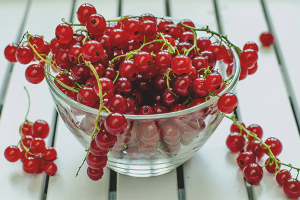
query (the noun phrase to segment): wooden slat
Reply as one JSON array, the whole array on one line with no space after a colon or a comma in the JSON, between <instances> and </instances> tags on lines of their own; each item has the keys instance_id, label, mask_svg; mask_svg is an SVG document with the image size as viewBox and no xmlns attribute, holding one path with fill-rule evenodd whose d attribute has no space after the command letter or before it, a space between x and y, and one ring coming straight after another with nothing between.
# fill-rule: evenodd
<instances>
[{"instance_id":1,"label":"wooden slat","mask_svg":"<svg viewBox=\"0 0 300 200\"><path fill-rule=\"evenodd\" d=\"M19 64L15 64L14 70L13 70L6 98L5 100L0 123L1 151L3 152L8 145L17 144L19 137L18 129L24 118L27 108L27 97L25 91L23 90L23 86L27 87L30 93L31 99L31 111L28 118L34 122L36 119L45 119L51 126L53 123L53 119L55 111L52 100L48 91L47 86L45 81L38 85L34 85L27 82L24 76L26 66ZM36 175L29 175L23 172L21 162L15 163L8 163L3 156L0 157L1 169L0 175L1 179L0 188L2 189L1 198L6 199L40 199L43 193L45 176L44 174ZM42 1L32 1L26 23L25 23L23 32L29 31L32 34L40 34L44 35L47 41L54 37L54 31L56 26L60 21L60 17L57 16L70 12L71 1ZM52 138L51 133L46 140L46 144L49 145ZM50 10L54 11L59 15L55 15L51 12L45 12L45 10ZM13 7L9 10L14 14L16 14ZM52 126L50 132L52 133ZM5 19L10 19L6 17Z\"/></svg>"},{"instance_id":2,"label":"wooden slat","mask_svg":"<svg viewBox=\"0 0 300 200\"><path fill-rule=\"evenodd\" d=\"M228 152L225 141L229 133L229 127L231 123L225 119L216 130L207 143L188 161L184 165L184 180L186 195L186 199L190 200L202 198L205 199L248 199L246 188L242 178L242 174L236 167L235 155ZM171 8L171 13L172 17L190 19L196 23L209 26L213 30L218 31L213 1L205 1L191 0L187 1L173 0L170 2ZM188 12L181 12L184 10L188 10Z\"/></svg>"},{"instance_id":3,"label":"wooden slat","mask_svg":"<svg viewBox=\"0 0 300 200\"><path fill-rule=\"evenodd\" d=\"M117 200L130 199L130 200L137 199L178 199L177 188L177 182L176 169L168 173L157 177L145 178L137 178L118 174L117 179ZM165 1L161 0L147 1L131 0L122 1L122 15L128 15L126 14L136 15L140 15L144 13L150 13L157 16L164 16L166 10L165 5Z\"/></svg>"},{"instance_id":4,"label":"wooden slat","mask_svg":"<svg viewBox=\"0 0 300 200\"><path fill-rule=\"evenodd\" d=\"M1 35L2 39L0 41L0 49L4 52L5 47L10 43L18 43L19 41L19 34L20 30L26 10L26 7L28 3L28 1L21 0L12 2L8 0L4 0L0 2L0 22L2 27L6 27L6 31L2 31ZM5 87L6 87L5 83L7 79L10 74L10 67L11 63L6 60L4 56L4 53L0 53L0 61L1 65L0 70L0 106L1 106L4 95ZM11 11L14 10L14 12Z\"/></svg>"},{"instance_id":5,"label":"wooden slat","mask_svg":"<svg viewBox=\"0 0 300 200\"><path fill-rule=\"evenodd\" d=\"M58 176L50 177L48 189L47 199L95 199L108 199L109 195L109 181L110 170L107 168L104 169L104 175L100 181L95 182L89 179L86 173L87 168L87 164L85 163L76 179L75 175L84 158L86 153L83 146L78 142L73 134L68 130L66 126L60 118L57 127L54 147L58 150L58 158L57 162L58 170ZM92 0L88 2L95 6L98 13L103 15L106 20L117 16L118 0L110 1L100 0ZM80 5L87 2L83 0L77 0L74 9L73 23L78 23L76 12ZM66 15L62 13L59 17L63 17ZM62 187L64 191L62 193Z\"/></svg>"},{"instance_id":6,"label":"wooden slat","mask_svg":"<svg viewBox=\"0 0 300 200\"><path fill-rule=\"evenodd\" d=\"M283 145L283 152L279 155L279 159L283 162L300 166L300 160L295 158L294 152L300 152L300 142L298 132L281 73L273 47L265 48L260 47L259 54L258 69L257 73L240 82L238 88L238 98L243 120L248 125L254 123L261 125L264 131L264 140L272 136L280 139ZM220 18L222 21L225 34L228 34L231 40L242 48L245 42L252 40L260 45L259 37L262 32L267 30L267 25L263 13L260 1L256 0L239 1L237 0L219 0ZM259 186L253 186L254 198L259 199L288 199L277 184L275 179L264 170L264 176ZM292 41L294 38L282 34L277 40L281 40L281 37L289 37ZM285 15L277 13L273 14L283 17ZM289 31L293 32L294 27L289 27ZM266 155L260 163L262 165L266 157ZM283 27L279 24L278 29ZM235 168L238 169L237 165Z\"/></svg>"}]
</instances>

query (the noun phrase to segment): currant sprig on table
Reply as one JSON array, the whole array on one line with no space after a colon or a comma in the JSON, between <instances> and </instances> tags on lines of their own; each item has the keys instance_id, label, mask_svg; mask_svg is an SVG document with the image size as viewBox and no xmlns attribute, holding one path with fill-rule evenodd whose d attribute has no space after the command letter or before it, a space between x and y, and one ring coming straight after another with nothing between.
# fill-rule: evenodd
<instances>
[{"instance_id":1,"label":"currant sprig on table","mask_svg":"<svg viewBox=\"0 0 300 200\"><path fill-rule=\"evenodd\" d=\"M6 148L4 154L5 158L10 162L15 162L20 159L23 164L23 170L27 173L31 174L36 173L40 173L44 172L48 175L53 175L57 172L57 167L54 161L57 157L57 151L52 147L47 147L44 140L49 134L50 129L48 123L43 120L38 120L33 123L28 120L28 116L30 108L30 96L25 86L24 88L28 96L28 109L25 118L24 122L20 125L20 133L21 139L16 146L13 145Z\"/></svg>"},{"instance_id":2,"label":"currant sprig on table","mask_svg":"<svg viewBox=\"0 0 300 200\"><path fill-rule=\"evenodd\" d=\"M299 174L300 168L295 167L291 164L287 164L280 161L277 157L281 152L283 147L281 142L276 138L272 137L267 139L264 142L262 139L263 133L262 129L259 125L255 124L250 125L246 128L244 124L238 121L234 115L230 117L225 115L225 117L233 121L231 128L231 133L228 137L226 141L227 146L231 151L236 153L240 152L237 158L237 162L238 166L242 169L245 179L249 184L254 185L258 184L262 180L263 174L263 167L270 173L276 176L276 180L279 185L283 187L283 190L286 195L291 198L298 198L300 195L300 184L297 179ZM257 162L262 158L264 154L268 155L264 166L257 165ZM292 178L290 171L292 170L296 170L297 174L295 178ZM286 171L286 169L280 170L282 164L283 165L291 169ZM246 144L246 139L248 140L247 145L246 151L242 151Z\"/></svg>"}]
</instances>

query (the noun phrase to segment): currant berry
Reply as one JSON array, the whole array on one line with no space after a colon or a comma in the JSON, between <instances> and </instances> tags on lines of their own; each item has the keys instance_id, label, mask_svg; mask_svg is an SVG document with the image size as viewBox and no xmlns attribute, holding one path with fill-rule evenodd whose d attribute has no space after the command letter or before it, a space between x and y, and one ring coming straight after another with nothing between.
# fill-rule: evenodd
<instances>
[{"instance_id":1,"label":"currant berry","mask_svg":"<svg viewBox=\"0 0 300 200\"><path fill-rule=\"evenodd\" d=\"M160 51L160 52L156 54L155 61L155 66L160 69L166 69L170 68L171 64L171 60L172 60L171 54L165 51Z\"/></svg>"},{"instance_id":2,"label":"currant berry","mask_svg":"<svg viewBox=\"0 0 300 200\"><path fill-rule=\"evenodd\" d=\"M122 62L119 68L119 72L120 76L128 79L131 81L134 81L138 76L139 72L137 68L134 63L134 61L130 60L126 60Z\"/></svg>"},{"instance_id":3,"label":"currant berry","mask_svg":"<svg viewBox=\"0 0 300 200\"><path fill-rule=\"evenodd\" d=\"M93 63L93 62L97 62L102 58L104 54L104 50L102 44L99 42L94 40L90 40L85 43L82 48L82 54L84 59Z\"/></svg>"},{"instance_id":4,"label":"currant berry","mask_svg":"<svg viewBox=\"0 0 300 200\"><path fill-rule=\"evenodd\" d=\"M93 155L98 156L103 156L108 155L106 154L110 151L108 150L104 150L100 149L96 143L96 142L95 138L94 138L91 143L90 146L90 151Z\"/></svg>"},{"instance_id":5,"label":"currant berry","mask_svg":"<svg viewBox=\"0 0 300 200\"><path fill-rule=\"evenodd\" d=\"M214 68L216 64L216 56L210 51L206 51L208 50L201 52L201 55L205 58L207 59L209 67L210 70Z\"/></svg>"},{"instance_id":6,"label":"currant berry","mask_svg":"<svg viewBox=\"0 0 300 200\"><path fill-rule=\"evenodd\" d=\"M160 130L157 123L153 122L144 122L139 126L138 131L139 137L145 144L152 145L156 144L159 141L160 137Z\"/></svg>"},{"instance_id":7,"label":"currant berry","mask_svg":"<svg viewBox=\"0 0 300 200\"><path fill-rule=\"evenodd\" d=\"M145 105L141 107L138 111L138 115L149 115L154 114L154 111L152 107L148 105Z\"/></svg>"},{"instance_id":8,"label":"currant berry","mask_svg":"<svg viewBox=\"0 0 300 200\"><path fill-rule=\"evenodd\" d=\"M106 21L104 17L100 14L93 14L91 15L90 15L86 23L86 27L89 33L96 36L103 35L106 28Z\"/></svg>"},{"instance_id":9,"label":"currant berry","mask_svg":"<svg viewBox=\"0 0 300 200\"><path fill-rule=\"evenodd\" d=\"M57 171L57 167L55 163L52 161L48 162L47 162L43 169L43 170L45 173L46 174L50 176L51 176L55 175Z\"/></svg>"},{"instance_id":10,"label":"currant berry","mask_svg":"<svg viewBox=\"0 0 300 200\"><path fill-rule=\"evenodd\" d=\"M133 86L132 82L131 82L126 78L120 78L116 81L115 86L115 93L117 94L121 94L123 96L130 96L132 94L133 90Z\"/></svg>"},{"instance_id":11,"label":"currant berry","mask_svg":"<svg viewBox=\"0 0 300 200\"><path fill-rule=\"evenodd\" d=\"M15 55L18 62L22 64L28 64L32 61L34 57L34 53L32 49L28 46L23 46L18 48Z\"/></svg>"},{"instance_id":12,"label":"currant berry","mask_svg":"<svg viewBox=\"0 0 300 200\"><path fill-rule=\"evenodd\" d=\"M209 38L207 37L199 37L201 38L197 39L197 46L200 50L200 52L207 51L209 48L211 44L211 42Z\"/></svg>"},{"instance_id":13,"label":"currant berry","mask_svg":"<svg viewBox=\"0 0 300 200\"><path fill-rule=\"evenodd\" d=\"M254 153L252 152L240 152L237 158L237 163L241 170L243 170L248 164L252 163L256 163L256 157Z\"/></svg>"},{"instance_id":14,"label":"currant berry","mask_svg":"<svg viewBox=\"0 0 300 200\"><path fill-rule=\"evenodd\" d=\"M110 34L111 41L112 43L112 47L115 49L122 49L127 45L128 39L127 35L125 33L122 29L114 29Z\"/></svg>"},{"instance_id":15,"label":"currant berry","mask_svg":"<svg viewBox=\"0 0 300 200\"><path fill-rule=\"evenodd\" d=\"M169 24L167 25L166 25L163 33L166 35L166 34L171 36L175 39L177 40L179 38L180 34L180 33L177 26L174 24Z\"/></svg>"},{"instance_id":16,"label":"currant berry","mask_svg":"<svg viewBox=\"0 0 300 200\"><path fill-rule=\"evenodd\" d=\"M123 29L126 35L131 38L135 38L139 36L140 34L139 30L140 26L140 21L138 19L132 18L130 18L125 21Z\"/></svg>"},{"instance_id":17,"label":"currant berry","mask_svg":"<svg viewBox=\"0 0 300 200\"><path fill-rule=\"evenodd\" d=\"M79 83L85 83L90 77L90 70L86 65L82 64L76 64L78 65L74 65L71 69L71 75L75 81L77 81Z\"/></svg>"},{"instance_id":18,"label":"currant berry","mask_svg":"<svg viewBox=\"0 0 300 200\"><path fill-rule=\"evenodd\" d=\"M257 185L261 180L263 176L263 172L262 167L255 163L250 163L243 169L243 173L246 181L250 184L253 185Z\"/></svg>"},{"instance_id":19,"label":"currant berry","mask_svg":"<svg viewBox=\"0 0 300 200\"><path fill-rule=\"evenodd\" d=\"M14 145L7 147L4 152L4 155L6 159L10 162L15 162L19 160L21 156L21 154L20 149L16 146L12 146Z\"/></svg>"},{"instance_id":20,"label":"currant berry","mask_svg":"<svg viewBox=\"0 0 300 200\"><path fill-rule=\"evenodd\" d=\"M285 181L291 178L292 178L290 172L288 170L284 169L280 170L276 175L276 180L278 184L282 187L283 186Z\"/></svg>"},{"instance_id":21,"label":"currant berry","mask_svg":"<svg viewBox=\"0 0 300 200\"><path fill-rule=\"evenodd\" d=\"M182 24L195 28L195 26L193 22L191 20L187 19L184 19L180 21ZM186 31L191 31L191 30L182 26L178 23L177 26L180 33L182 33Z\"/></svg>"},{"instance_id":22,"label":"currant berry","mask_svg":"<svg viewBox=\"0 0 300 200\"><path fill-rule=\"evenodd\" d=\"M102 178L103 174L104 174L103 169L95 169L88 167L87 170L87 174L90 179L94 181L96 181Z\"/></svg>"},{"instance_id":23,"label":"currant berry","mask_svg":"<svg viewBox=\"0 0 300 200\"><path fill-rule=\"evenodd\" d=\"M102 90L102 94L106 94L105 96L106 98L110 98L114 93L115 89L115 87L113 83L114 82L109 79L104 77L102 77L98 80L100 80ZM94 89L97 94L99 93L99 89L97 81L95 79L94 84Z\"/></svg>"},{"instance_id":24,"label":"currant berry","mask_svg":"<svg viewBox=\"0 0 300 200\"><path fill-rule=\"evenodd\" d=\"M171 63L171 67L174 73L178 75L189 72L192 66L192 62L190 58L184 55L178 55L173 58Z\"/></svg>"},{"instance_id":25,"label":"currant berry","mask_svg":"<svg viewBox=\"0 0 300 200\"><path fill-rule=\"evenodd\" d=\"M192 64L197 70L203 69L207 69L208 67L208 63L207 59L201 56L198 56L194 58L193 57ZM200 72L201 75L205 72L201 71Z\"/></svg>"},{"instance_id":26,"label":"currant berry","mask_svg":"<svg viewBox=\"0 0 300 200\"><path fill-rule=\"evenodd\" d=\"M24 150L23 145L24 145L26 148L30 148L30 145L33 139L34 138L30 135L25 135L27 136L23 136L22 141L22 143L24 144L20 146L22 150Z\"/></svg>"},{"instance_id":27,"label":"currant berry","mask_svg":"<svg viewBox=\"0 0 300 200\"><path fill-rule=\"evenodd\" d=\"M28 135L33 136L33 131L32 129L33 123L29 121L25 121L25 122L22 127L22 131L21 129L21 125L20 128L20 132L22 132L23 136L24 136Z\"/></svg>"},{"instance_id":28,"label":"currant berry","mask_svg":"<svg viewBox=\"0 0 300 200\"><path fill-rule=\"evenodd\" d=\"M221 75L218 71L214 71L206 77L206 84L207 88L211 91L215 91L219 90L222 86L224 81L223 80L222 76Z\"/></svg>"},{"instance_id":29,"label":"currant berry","mask_svg":"<svg viewBox=\"0 0 300 200\"><path fill-rule=\"evenodd\" d=\"M150 70L153 66L153 59L150 53L142 51L143 52L139 52L136 56L135 55L134 62L139 72L146 72L150 71Z\"/></svg>"},{"instance_id":30,"label":"currant berry","mask_svg":"<svg viewBox=\"0 0 300 200\"><path fill-rule=\"evenodd\" d=\"M108 108L111 112L115 113L113 112L117 112L121 114L127 113L126 112L127 108L127 104L126 100L122 95L117 94L113 95L113 96L109 98L108 104Z\"/></svg>"},{"instance_id":31,"label":"currant berry","mask_svg":"<svg viewBox=\"0 0 300 200\"><path fill-rule=\"evenodd\" d=\"M252 75L253 74L257 71L258 67L257 62L252 68L248 69L247 68L248 75Z\"/></svg>"},{"instance_id":32,"label":"currant berry","mask_svg":"<svg viewBox=\"0 0 300 200\"><path fill-rule=\"evenodd\" d=\"M265 162L265 168L269 173L273 174L277 171L275 161L269 161L270 159L269 157ZM278 163L278 170L280 169L281 165L281 164ZM280 161L277 157L276 160L280 162Z\"/></svg>"},{"instance_id":33,"label":"currant berry","mask_svg":"<svg viewBox=\"0 0 300 200\"><path fill-rule=\"evenodd\" d=\"M37 120L33 125L32 127L33 135L34 138L40 138L45 139L49 134L49 130L50 130L49 126L47 122L43 120Z\"/></svg>"},{"instance_id":34,"label":"currant berry","mask_svg":"<svg viewBox=\"0 0 300 200\"><path fill-rule=\"evenodd\" d=\"M67 48L65 44L60 43L57 38L53 38L50 43L50 50L54 55L62 48Z\"/></svg>"},{"instance_id":35,"label":"currant berry","mask_svg":"<svg viewBox=\"0 0 300 200\"><path fill-rule=\"evenodd\" d=\"M265 32L260 35L260 40L262 44L262 45L267 47L273 44L274 42L274 38L272 33L270 32Z\"/></svg>"},{"instance_id":36,"label":"currant berry","mask_svg":"<svg viewBox=\"0 0 300 200\"><path fill-rule=\"evenodd\" d=\"M166 144L173 145L178 144L180 141L181 137L178 125L172 122L167 122L169 123L164 124L161 129L161 135L162 139Z\"/></svg>"},{"instance_id":37,"label":"currant berry","mask_svg":"<svg viewBox=\"0 0 300 200\"><path fill-rule=\"evenodd\" d=\"M255 141L250 142L247 147L246 149L247 151L251 151L254 152L254 153L258 160L260 160L263 156L265 151L262 147L260 142L257 140L253 140Z\"/></svg>"},{"instance_id":38,"label":"currant berry","mask_svg":"<svg viewBox=\"0 0 300 200\"><path fill-rule=\"evenodd\" d=\"M107 162L108 159L106 155L104 156L98 156L94 155L91 153L89 153L87 157L87 163L89 166L90 167L94 169L102 169L106 166Z\"/></svg>"},{"instance_id":39,"label":"currant berry","mask_svg":"<svg viewBox=\"0 0 300 200\"><path fill-rule=\"evenodd\" d=\"M177 77L174 82L173 87L175 93L181 96L185 96L189 95L192 90L192 81L188 76L184 75L181 75Z\"/></svg>"},{"instance_id":40,"label":"currant berry","mask_svg":"<svg viewBox=\"0 0 300 200\"><path fill-rule=\"evenodd\" d=\"M60 70L65 71L69 70L73 65L73 64L69 59L68 54L69 56L69 49L66 49L62 48L56 53L55 57L55 61Z\"/></svg>"},{"instance_id":41,"label":"currant berry","mask_svg":"<svg viewBox=\"0 0 300 200\"><path fill-rule=\"evenodd\" d=\"M98 99L98 97L93 88L87 87L88 86L81 88L78 93L77 96L77 98L78 102L84 105L91 107L95 105Z\"/></svg>"},{"instance_id":42,"label":"currant berry","mask_svg":"<svg viewBox=\"0 0 300 200\"><path fill-rule=\"evenodd\" d=\"M291 199L298 199L300 196L300 184L298 180L293 178L289 178L291 179L286 180L283 185L283 190L286 195Z\"/></svg>"},{"instance_id":43,"label":"currant berry","mask_svg":"<svg viewBox=\"0 0 300 200\"><path fill-rule=\"evenodd\" d=\"M82 52L82 47L79 45L75 45L70 48L68 56L70 61L75 64L82 63L83 61L81 57L79 60L79 56Z\"/></svg>"},{"instance_id":44,"label":"currant berry","mask_svg":"<svg viewBox=\"0 0 300 200\"><path fill-rule=\"evenodd\" d=\"M178 98L173 92L169 90L164 90L166 91L162 92L161 97L162 104L168 107L172 107L173 106L178 102Z\"/></svg>"},{"instance_id":45,"label":"currant berry","mask_svg":"<svg viewBox=\"0 0 300 200\"><path fill-rule=\"evenodd\" d=\"M47 161L52 161L56 159L57 158L57 154L56 150L52 147L46 147L43 153L43 159L45 159Z\"/></svg>"},{"instance_id":46,"label":"currant berry","mask_svg":"<svg viewBox=\"0 0 300 200\"><path fill-rule=\"evenodd\" d=\"M247 49L253 49L257 54L259 50L257 44L254 42L250 41L248 42L244 45L243 50L244 51Z\"/></svg>"},{"instance_id":47,"label":"currant berry","mask_svg":"<svg viewBox=\"0 0 300 200\"><path fill-rule=\"evenodd\" d=\"M63 23L60 24L56 27L55 34L58 41L63 44L69 43L73 38L73 30L71 26L67 24Z\"/></svg>"},{"instance_id":48,"label":"currant berry","mask_svg":"<svg viewBox=\"0 0 300 200\"><path fill-rule=\"evenodd\" d=\"M238 104L238 100L236 96L232 93L224 93L219 99L217 105L219 110L224 113L229 114L236 110Z\"/></svg>"},{"instance_id":49,"label":"currant berry","mask_svg":"<svg viewBox=\"0 0 300 200\"><path fill-rule=\"evenodd\" d=\"M246 141L244 137L243 136L239 136L239 133L234 132L234 133L229 134L228 138L227 136L226 144L229 149L233 152L235 153L239 152L244 148Z\"/></svg>"},{"instance_id":50,"label":"currant berry","mask_svg":"<svg viewBox=\"0 0 300 200\"><path fill-rule=\"evenodd\" d=\"M240 58L241 66L242 67L248 69L252 68L252 66L253 68L258 59L258 56L256 52L252 49L247 49L241 53L239 57Z\"/></svg>"},{"instance_id":51,"label":"currant berry","mask_svg":"<svg viewBox=\"0 0 300 200\"><path fill-rule=\"evenodd\" d=\"M127 121L123 114L117 113L112 113L107 116L104 123L105 129L111 134L116 136L116 135L120 134L120 132L124 130L124 129L127 125Z\"/></svg>"},{"instance_id":52,"label":"currant berry","mask_svg":"<svg viewBox=\"0 0 300 200\"><path fill-rule=\"evenodd\" d=\"M36 64L31 64L33 65L29 65L26 69L25 73L25 77L27 81L33 84L37 84L42 82L43 81L45 76L44 73L44 68Z\"/></svg>"},{"instance_id":53,"label":"currant berry","mask_svg":"<svg viewBox=\"0 0 300 200\"><path fill-rule=\"evenodd\" d=\"M12 44L7 45L4 51L5 58L10 62L13 63L17 62L16 55L15 55L17 50L19 47L19 45L15 43L10 43Z\"/></svg>"},{"instance_id":54,"label":"currant berry","mask_svg":"<svg viewBox=\"0 0 300 200\"><path fill-rule=\"evenodd\" d=\"M256 134L258 138L262 138L263 134L263 130L262 129L259 125L255 124L252 124L248 126L247 129L248 130L251 132ZM253 140L253 137L249 137L249 142Z\"/></svg>"},{"instance_id":55,"label":"currant berry","mask_svg":"<svg viewBox=\"0 0 300 200\"><path fill-rule=\"evenodd\" d=\"M78 19L81 24L86 25L87 20L92 14L96 14L97 12L94 6L88 3L84 3L86 4L83 4L78 8L77 13L77 17Z\"/></svg>"},{"instance_id":56,"label":"currant berry","mask_svg":"<svg viewBox=\"0 0 300 200\"><path fill-rule=\"evenodd\" d=\"M144 38L144 37L148 39L154 39L156 37L157 31L157 27L156 23L150 20L148 20L141 22L141 23L139 27L139 30L140 36Z\"/></svg>"},{"instance_id":57,"label":"currant berry","mask_svg":"<svg viewBox=\"0 0 300 200\"><path fill-rule=\"evenodd\" d=\"M204 97L208 95L209 94L209 90L206 85L206 80L204 78L200 77L198 78L193 81L193 85L192 88L194 92L198 95L200 96L198 97Z\"/></svg>"},{"instance_id":58,"label":"currant berry","mask_svg":"<svg viewBox=\"0 0 300 200\"><path fill-rule=\"evenodd\" d=\"M31 142L30 144L30 148L32 152L32 153L37 154L42 154L44 152L45 148L45 141L43 139L39 138L34 138Z\"/></svg>"},{"instance_id":59,"label":"currant berry","mask_svg":"<svg viewBox=\"0 0 300 200\"><path fill-rule=\"evenodd\" d=\"M235 132L240 133L242 131L242 135L247 136L247 133L243 130L240 130L238 126L234 123L233 123L230 128L231 133L232 132ZM239 123L244 127L246 127L244 123L240 122Z\"/></svg>"},{"instance_id":60,"label":"currant berry","mask_svg":"<svg viewBox=\"0 0 300 200\"><path fill-rule=\"evenodd\" d=\"M23 170L27 173L31 174L36 173L39 169L39 162L37 158L32 157L28 157L28 158L24 160L23 165Z\"/></svg>"},{"instance_id":61,"label":"currant berry","mask_svg":"<svg viewBox=\"0 0 300 200\"><path fill-rule=\"evenodd\" d=\"M117 140L117 137L108 133L104 128L104 126L101 126L99 132L95 138L96 143L99 148L103 150L108 150L112 148L115 144Z\"/></svg>"},{"instance_id":62,"label":"currant berry","mask_svg":"<svg viewBox=\"0 0 300 200\"><path fill-rule=\"evenodd\" d=\"M70 87L73 87L73 82L67 75L63 74L58 74L54 80L55 85L64 93L68 90L65 88L57 82L57 79L64 84Z\"/></svg>"},{"instance_id":63,"label":"currant berry","mask_svg":"<svg viewBox=\"0 0 300 200\"><path fill-rule=\"evenodd\" d=\"M163 19L159 22L158 27L158 32L164 32L165 28L168 24L174 24L174 22L172 20L168 19Z\"/></svg>"},{"instance_id":64,"label":"currant berry","mask_svg":"<svg viewBox=\"0 0 300 200\"><path fill-rule=\"evenodd\" d=\"M42 37L38 35L33 35L32 37L31 35L28 42L32 45L34 46L37 51L41 51L43 49L44 45L44 41Z\"/></svg>"},{"instance_id":65,"label":"currant berry","mask_svg":"<svg viewBox=\"0 0 300 200\"><path fill-rule=\"evenodd\" d=\"M242 67L241 66L240 76L239 77L239 81L243 80L247 77L248 73L248 70L246 68Z\"/></svg>"},{"instance_id":66,"label":"currant berry","mask_svg":"<svg viewBox=\"0 0 300 200\"><path fill-rule=\"evenodd\" d=\"M270 148L270 149L274 155L274 156L278 156L282 151L283 146L282 145L282 144L278 139L274 137L269 137L271 138L266 139L265 144L271 147ZM266 154L268 154L267 152L266 150Z\"/></svg>"}]
</instances>

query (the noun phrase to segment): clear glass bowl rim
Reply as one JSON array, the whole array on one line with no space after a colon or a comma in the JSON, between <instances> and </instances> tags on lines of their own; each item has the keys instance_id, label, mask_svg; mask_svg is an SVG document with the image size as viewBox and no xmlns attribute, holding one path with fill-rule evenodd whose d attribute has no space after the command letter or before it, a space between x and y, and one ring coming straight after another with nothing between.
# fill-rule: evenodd
<instances>
[{"instance_id":1,"label":"clear glass bowl rim","mask_svg":"<svg viewBox=\"0 0 300 200\"><path fill-rule=\"evenodd\" d=\"M161 114L145 115L132 115L124 114L125 118L129 120L154 119L158 119L175 117L191 113L204 108L211 105L217 101L219 97L216 96L202 104L183 110L179 111ZM51 74L50 65L46 63L45 66L45 75L46 81L51 92L54 92L59 98L63 100L70 105L76 108L85 112L90 113L97 115L98 111L99 110L84 105L77 102L70 98L66 95L56 86L52 77L47 73ZM234 57L235 70L233 78L227 86L223 91L218 94L220 96L225 93L232 91L237 84L239 79L240 71L240 64L239 57L237 53L233 47L230 47L232 53ZM180 21L181 19L170 17L163 17L171 20ZM104 111L99 115L104 117L109 116L107 112ZM195 23L196 28L204 28L206 27ZM222 38L222 43L228 46L226 41ZM214 37L218 40L220 38ZM119 19L118 17L114 19Z\"/></svg>"}]
</instances>

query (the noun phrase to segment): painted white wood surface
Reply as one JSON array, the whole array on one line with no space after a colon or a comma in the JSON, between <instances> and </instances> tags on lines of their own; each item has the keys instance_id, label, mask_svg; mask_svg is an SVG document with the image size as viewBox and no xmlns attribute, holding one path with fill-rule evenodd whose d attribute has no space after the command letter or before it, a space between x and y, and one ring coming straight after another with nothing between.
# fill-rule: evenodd
<instances>
[{"instance_id":1,"label":"painted white wood surface","mask_svg":"<svg viewBox=\"0 0 300 200\"><path fill-rule=\"evenodd\" d=\"M224 119L208 141L191 159L184 164L184 181L187 200L202 199L248 199L246 188L243 179L242 171L237 170L236 165L236 158L235 154L231 154L226 146L225 142L228 135L230 133L229 128L231 124L230 120ZM174 17L190 19L196 23L209 26L213 30L218 31L214 6L213 1L201 1L191 0L187 1L173 0L170 2L171 10L171 15Z\"/></svg>"},{"instance_id":2,"label":"painted white wood surface","mask_svg":"<svg viewBox=\"0 0 300 200\"><path fill-rule=\"evenodd\" d=\"M117 180L117 200L128 200L143 199L147 200L158 199L178 199L177 188L177 182L176 169L168 173L157 177L145 178L140 178L132 177L124 175L118 173ZM163 16L166 14L165 1L163 0L142 1L136 0L123 0L122 3L122 15L127 15L129 14L138 16L144 13L150 13L156 16Z\"/></svg>"},{"instance_id":3,"label":"painted white wood surface","mask_svg":"<svg viewBox=\"0 0 300 200\"><path fill-rule=\"evenodd\" d=\"M59 116L59 121L57 125L55 142L54 146L58 153L58 158L57 163L58 169L57 176L50 176L47 197L48 200L65 199L108 199L109 195L109 184L110 172L109 168L104 168L104 175L101 180L95 182L89 179L86 173L87 168L87 164L85 163L76 179L75 175L84 158L86 153L83 146L77 141L73 134L68 129L61 118ZM117 0L112 1L98 0L93 0L88 2L95 6L98 13L103 15L107 19L112 18L117 16ZM86 3L86 1L80 0L76 2L74 9L73 23L78 23L77 15L76 14L77 10L81 4Z\"/></svg>"},{"instance_id":4,"label":"painted white wood surface","mask_svg":"<svg viewBox=\"0 0 300 200\"><path fill-rule=\"evenodd\" d=\"M40 119L46 120L50 126L53 124L54 109L53 102L47 88L46 82L36 85L31 84L26 80L24 75L27 65L15 64L12 74L0 121L0 143L1 141L0 150L2 153L6 147L12 144L17 144L19 139L20 139L18 131L20 125L23 121L27 110L27 96L23 88L23 85L27 87L30 93L31 99L31 110L28 119L34 122L35 120ZM44 188L45 174L33 175L29 175L24 172L23 171L21 162L15 163L8 163L3 156L0 156L0 175L1 181L0 186L1 194L1 198L6 199L37 199L41 198ZM29 31L32 34L39 34L44 35L46 40L49 41L54 37L54 32L55 28L60 21L60 16L67 14L70 15L71 10L71 1L56 1L37 0L31 2L28 16L23 32ZM49 145L53 135L50 134L46 140L46 144ZM46 9L51 10L55 10L56 14L55 16L52 12L45 12ZM52 133L52 126L49 131Z\"/></svg>"},{"instance_id":5,"label":"painted white wood surface","mask_svg":"<svg viewBox=\"0 0 300 200\"><path fill-rule=\"evenodd\" d=\"M282 162L291 163L300 167L300 160L295 153L300 151L300 145L299 134L296 125L283 80L273 47L267 48L260 47L259 53L258 70L256 74L249 76L238 84L238 96L243 122L247 125L255 123L261 125L264 131L264 140L272 136L277 138L283 143L283 151L278 157ZM237 0L218 0L219 6L221 22L223 26L225 34L229 34L229 39L242 48L245 42L252 40L260 45L259 37L262 32L267 30L267 25L263 13L260 1L256 0L239 1ZM275 178L264 169L264 176L260 184L256 186L252 186L255 199L288 199L277 184ZM262 165L265 160L268 157L264 155Z\"/></svg>"},{"instance_id":6,"label":"painted white wood surface","mask_svg":"<svg viewBox=\"0 0 300 200\"><path fill-rule=\"evenodd\" d=\"M6 79L7 81L6 76L8 76L10 68L9 66L12 65L5 58L3 53L6 46L10 43L17 43L19 42L19 38L17 38L20 31L23 19L24 16L26 11L26 7L28 2L27 0L9 1L11 0L4 0L0 2L0 21L1 25L3 28L1 33L0 48L2 51L0 54L0 61L1 65L0 70L0 95L3 95L5 84L4 86ZM4 97L0 97L0 104L2 103L1 100ZM13 10L14 12L11 11Z\"/></svg>"}]
</instances>

